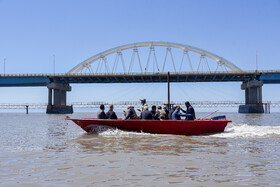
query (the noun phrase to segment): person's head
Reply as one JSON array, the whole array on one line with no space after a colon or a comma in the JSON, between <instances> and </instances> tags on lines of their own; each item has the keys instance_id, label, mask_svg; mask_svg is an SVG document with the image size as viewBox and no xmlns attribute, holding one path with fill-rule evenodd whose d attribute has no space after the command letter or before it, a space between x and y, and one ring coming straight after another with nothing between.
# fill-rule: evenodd
<instances>
[{"instance_id":1,"label":"person's head","mask_svg":"<svg viewBox=\"0 0 280 187\"><path fill-rule=\"evenodd\" d=\"M104 110L105 108L104 104L101 104L100 107L101 110Z\"/></svg>"},{"instance_id":2,"label":"person's head","mask_svg":"<svg viewBox=\"0 0 280 187\"><path fill-rule=\"evenodd\" d=\"M163 108L165 110L168 108L164 105Z\"/></svg>"},{"instance_id":3,"label":"person's head","mask_svg":"<svg viewBox=\"0 0 280 187\"><path fill-rule=\"evenodd\" d=\"M156 110L156 106L154 105L150 108L154 111Z\"/></svg>"},{"instance_id":4,"label":"person's head","mask_svg":"<svg viewBox=\"0 0 280 187\"><path fill-rule=\"evenodd\" d=\"M180 106L176 106L176 109L174 110L180 110L182 108Z\"/></svg>"},{"instance_id":5,"label":"person's head","mask_svg":"<svg viewBox=\"0 0 280 187\"><path fill-rule=\"evenodd\" d=\"M148 106L144 106L143 109L145 111L149 110L148 109Z\"/></svg>"},{"instance_id":6,"label":"person's head","mask_svg":"<svg viewBox=\"0 0 280 187\"><path fill-rule=\"evenodd\" d=\"M161 110L163 108L160 106L158 106L158 110Z\"/></svg>"},{"instance_id":7,"label":"person's head","mask_svg":"<svg viewBox=\"0 0 280 187\"><path fill-rule=\"evenodd\" d=\"M142 105L146 104L146 99L142 98L144 99L140 99Z\"/></svg>"},{"instance_id":8,"label":"person's head","mask_svg":"<svg viewBox=\"0 0 280 187\"><path fill-rule=\"evenodd\" d=\"M114 108L112 104L110 105L109 106L109 110L113 110Z\"/></svg>"},{"instance_id":9,"label":"person's head","mask_svg":"<svg viewBox=\"0 0 280 187\"><path fill-rule=\"evenodd\" d=\"M190 106L190 105L189 101L186 101L185 104L186 107Z\"/></svg>"},{"instance_id":10,"label":"person's head","mask_svg":"<svg viewBox=\"0 0 280 187\"><path fill-rule=\"evenodd\" d=\"M131 105L127 105L127 106L128 111L131 107Z\"/></svg>"}]
</instances>

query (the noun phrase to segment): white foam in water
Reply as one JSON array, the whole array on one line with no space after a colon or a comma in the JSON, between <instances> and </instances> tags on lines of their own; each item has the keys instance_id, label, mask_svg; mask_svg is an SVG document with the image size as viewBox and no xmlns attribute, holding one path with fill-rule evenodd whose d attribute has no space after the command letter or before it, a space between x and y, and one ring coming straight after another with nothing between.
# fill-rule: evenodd
<instances>
[{"instance_id":1,"label":"white foam in water","mask_svg":"<svg viewBox=\"0 0 280 187\"><path fill-rule=\"evenodd\" d=\"M116 136L125 137L123 136L127 137L133 135L139 135L137 136L141 135L144 136L142 135L147 135L151 136L153 134L146 133L140 132L142 133L137 132L125 131L113 128L106 126L96 126L93 131L93 132L98 134L102 136Z\"/></svg>"},{"instance_id":2,"label":"white foam in water","mask_svg":"<svg viewBox=\"0 0 280 187\"><path fill-rule=\"evenodd\" d=\"M142 136L148 135L149 136L153 136L153 134L146 133L140 132L142 133L136 132L124 131L117 129L107 129L107 130L97 133L102 136L116 136L125 137L138 135L139 137L139 135Z\"/></svg>"},{"instance_id":3,"label":"white foam in water","mask_svg":"<svg viewBox=\"0 0 280 187\"><path fill-rule=\"evenodd\" d=\"M222 133L211 135L212 136L218 137L237 138L264 138L271 137L280 138L280 126L255 126L244 124L240 124L232 123L228 125L225 130L224 133Z\"/></svg>"}]
</instances>

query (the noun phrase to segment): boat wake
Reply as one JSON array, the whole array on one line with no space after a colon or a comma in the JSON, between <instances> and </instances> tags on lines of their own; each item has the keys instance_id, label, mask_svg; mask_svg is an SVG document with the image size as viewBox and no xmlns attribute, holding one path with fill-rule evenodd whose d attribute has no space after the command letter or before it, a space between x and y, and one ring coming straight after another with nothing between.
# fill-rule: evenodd
<instances>
[{"instance_id":1,"label":"boat wake","mask_svg":"<svg viewBox=\"0 0 280 187\"><path fill-rule=\"evenodd\" d=\"M223 133L215 134L211 135L211 137L216 137L235 138L280 138L280 126L256 126L244 124L242 124L230 123L232 124L228 124L228 125Z\"/></svg>"}]
</instances>

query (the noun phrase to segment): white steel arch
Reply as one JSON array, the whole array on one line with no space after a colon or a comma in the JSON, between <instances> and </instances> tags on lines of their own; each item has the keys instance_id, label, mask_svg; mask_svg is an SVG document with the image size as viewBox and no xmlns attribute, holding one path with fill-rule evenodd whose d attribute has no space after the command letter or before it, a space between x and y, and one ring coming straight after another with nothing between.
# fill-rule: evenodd
<instances>
[{"instance_id":1,"label":"white steel arch","mask_svg":"<svg viewBox=\"0 0 280 187\"><path fill-rule=\"evenodd\" d=\"M187 51L191 51L197 53L202 55L200 56L205 56L212 59L218 63L219 64L225 66L231 70L234 71L242 71L242 70L229 61L217 55L202 49L188 45L177 43L169 42L155 41L151 41L149 42L142 42L129 44L120 46L113 48L110 49L97 54L89 58L72 68L68 73L78 73L82 71L83 69L88 67L93 63L111 54L117 53L125 50L130 49L141 47L152 47L156 46L172 48L178 48Z\"/></svg>"}]
</instances>

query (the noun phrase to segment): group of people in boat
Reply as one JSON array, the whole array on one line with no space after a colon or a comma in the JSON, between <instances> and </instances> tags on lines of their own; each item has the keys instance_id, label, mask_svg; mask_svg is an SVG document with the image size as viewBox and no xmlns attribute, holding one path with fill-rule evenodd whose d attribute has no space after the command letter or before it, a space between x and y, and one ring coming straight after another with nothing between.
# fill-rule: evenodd
<instances>
[{"instance_id":1,"label":"group of people in boat","mask_svg":"<svg viewBox=\"0 0 280 187\"><path fill-rule=\"evenodd\" d=\"M146 100L141 100L142 105L142 109L137 109L140 113L140 115L137 115L136 111L132 105L128 105L126 111L124 111L124 120L134 119L153 120L181 120L181 116L185 116L185 120L192 120L196 119L195 114L195 112L193 108L188 101L185 102L186 110L182 109L179 105L174 107L169 111L165 105L156 107L157 106L153 105L152 106L150 111L149 108L145 101ZM98 120L99 119L119 119L114 111L114 106L110 104L108 112L105 113L105 106L101 103L100 108L100 109L97 115Z\"/></svg>"}]
</instances>

